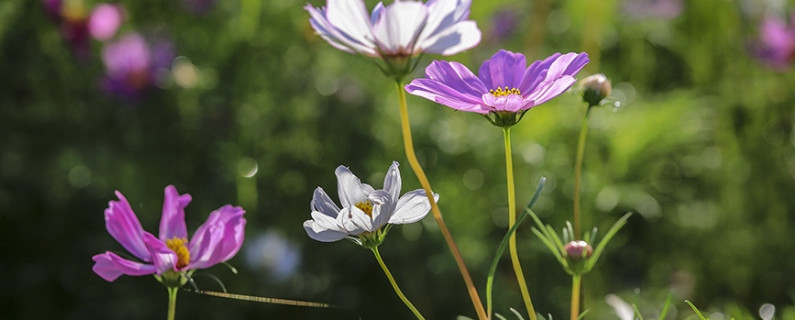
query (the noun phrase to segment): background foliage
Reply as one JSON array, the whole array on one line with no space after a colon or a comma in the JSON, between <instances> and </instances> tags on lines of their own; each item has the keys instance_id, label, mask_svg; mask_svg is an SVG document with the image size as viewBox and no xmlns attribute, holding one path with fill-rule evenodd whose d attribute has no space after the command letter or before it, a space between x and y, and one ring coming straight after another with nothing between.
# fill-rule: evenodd
<instances>
[{"instance_id":1,"label":"background foliage","mask_svg":"<svg viewBox=\"0 0 800 320\"><path fill-rule=\"evenodd\" d=\"M245 247L230 263L238 268L238 276L221 266L202 272L218 276L232 293L333 303L338 308L316 309L228 300L181 292L177 312L179 319L399 319L411 316L394 295L370 253L348 242L320 243L309 239L300 225L308 218L311 193L317 185L335 193L335 166L347 165L366 182L378 185L392 160L400 160L406 191L419 187L402 152L397 104L391 83L367 59L335 50L312 32L302 1L220 1L201 14L191 10L193 1L122 1L128 13L121 32L137 31L171 40L177 58L154 87L133 97L119 97L102 90L102 42L91 40L85 55L76 54L58 22L48 16L41 1L5 0L0 5L0 292L2 319L158 319L166 311L166 290L150 277L123 277L110 284L91 272L91 255L121 248L104 229L103 211L118 189L129 199L146 230L157 230L164 187L170 183L194 198L186 213L190 230L200 225L211 211L226 203L244 206L248 220ZM754 319L761 304L774 303L781 319L794 318L794 66L778 71L751 55L764 12L779 12L786 19L794 9L794 1L501 1L475 1L471 15L485 34L479 47L452 58L474 69L500 48L526 53L530 62L555 52L586 51L592 60L580 77L600 71L613 80L618 107L610 105L592 111L583 182L584 226L597 225L603 233L625 211L638 212L612 243L586 284L590 318L615 318L603 298L611 292L639 305L646 317L654 317L669 289L675 291L675 301L691 300L702 309L738 319ZM502 132L477 115L456 112L413 96L409 98L416 148L437 193L443 213L482 292L488 265L506 226ZM512 131L519 205L525 205L541 175L549 179L536 209L546 222L559 227L571 214L574 151L584 106L573 92L531 111ZM381 251L407 295L430 319L450 319L473 312L460 277L431 216L421 223L393 228ZM519 231L520 251L537 310L565 319L569 303L569 279L525 226ZM502 260L495 286L497 311L523 307L508 259ZM679 11L635 9L634 2L677 3ZM683 319L691 312L679 302L671 310L670 319ZM198 286L218 291L216 283L198 272ZM189 82L176 71L180 65L192 67ZM425 56L420 66L441 57Z\"/></svg>"}]
</instances>

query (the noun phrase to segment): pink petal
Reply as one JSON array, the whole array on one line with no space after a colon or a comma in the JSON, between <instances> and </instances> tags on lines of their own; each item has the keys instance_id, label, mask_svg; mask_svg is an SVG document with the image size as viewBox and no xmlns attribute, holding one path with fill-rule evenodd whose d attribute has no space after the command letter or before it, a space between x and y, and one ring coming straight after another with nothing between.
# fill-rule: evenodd
<instances>
[{"instance_id":1,"label":"pink petal","mask_svg":"<svg viewBox=\"0 0 800 320\"><path fill-rule=\"evenodd\" d=\"M151 234L146 232L144 239L147 245L151 255L151 259L155 267L155 273L159 275L167 271L178 271L177 266L178 258L176 253L166 246L166 244Z\"/></svg>"},{"instance_id":2,"label":"pink petal","mask_svg":"<svg viewBox=\"0 0 800 320\"><path fill-rule=\"evenodd\" d=\"M163 205L162 214L159 231L159 238L164 241L175 238L184 239L188 239L185 221L185 213L184 209L192 200L191 196L187 194L180 195L174 186L170 185L165 188L164 193L165 197Z\"/></svg>"},{"instance_id":3,"label":"pink petal","mask_svg":"<svg viewBox=\"0 0 800 320\"><path fill-rule=\"evenodd\" d=\"M122 275L138 276L156 273L155 266L132 261L123 258L111 252L104 252L106 253L95 255L92 259L96 262L92 268L94 272L107 281L112 282Z\"/></svg>"},{"instance_id":4,"label":"pink petal","mask_svg":"<svg viewBox=\"0 0 800 320\"><path fill-rule=\"evenodd\" d=\"M150 253L146 246L143 238L145 233L139 221L127 200L119 191L114 191L120 201L109 201L109 207L105 210L105 214L106 227L111 236L121 244L125 249L136 257L147 262L151 262L150 257Z\"/></svg>"},{"instance_id":5,"label":"pink petal","mask_svg":"<svg viewBox=\"0 0 800 320\"><path fill-rule=\"evenodd\" d=\"M226 205L211 213L207 221L197 229L189 244L190 258L190 264L185 268L190 269L198 269L207 268L230 259L239 251L244 240L244 229L246 221L243 217L245 211L240 207L234 207L230 205Z\"/></svg>"}]
</instances>

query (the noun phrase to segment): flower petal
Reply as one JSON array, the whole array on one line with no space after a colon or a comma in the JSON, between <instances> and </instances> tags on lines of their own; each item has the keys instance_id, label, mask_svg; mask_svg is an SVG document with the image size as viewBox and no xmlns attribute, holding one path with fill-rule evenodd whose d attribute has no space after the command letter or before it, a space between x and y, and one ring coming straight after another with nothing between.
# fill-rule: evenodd
<instances>
[{"instance_id":1,"label":"flower petal","mask_svg":"<svg viewBox=\"0 0 800 320\"><path fill-rule=\"evenodd\" d=\"M109 207L105 210L105 214L106 227L111 236L121 244L125 249L136 257L146 262L151 262L149 252L143 238L144 231L139 221L127 200L119 191L114 191L120 201L109 201Z\"/></svg>"},{"instance_id":2,"label":"flower petal","mask_svg":"<svg viewBox=\"0 0 800 320\"><path fill-rule=\"evenodd\" d=\"M155 273L159 275L167 271L178 271L177 266L178 258L176 253L169 248L167 246L164 242L149 233L145 233L144 239L150 251L152 260L155 268Z\"/></svg>"},{"instance_id":3,"label":"flower petal","mask_svg":"<svg viewBox=\"0 0 800 320\"><path fill-rule=\"evenodd\" d=\"M414 45L425 22L427 17L427 11L422 2L414 1L395 1L387 7L378 18L374 26L374 33L375 39L382 51L390 55L411 55L416 54Z\"/></svg>"},{"instance_id":4,"label":"flower petal","mask_svg":"<svg viewBox=\"0 0 800 320\"><path fill-rule=\"evenodd\" d=\"M414 79L409 85L405 86L406 91L413 94L458 110L482 113L482 114L489 113L482 105L481 95L489 91L481 81L468 69L463 65L457 62L437 61L433 61L426 69L426 73L427 79Z\"/></svg>"},{"instance_id":5,"label":"flower petal","mask_svg":"<svg viewBox=\"0 0 800 320\"><path fill-rule=\"evenodd\" d=\"M339 166L335 172L337 177L338 191L339 196L342 207L346 208L359 202L367 200L367 196L370 192L365 192L365 189L359 178L354 175L346 166Z\"/></svg>"},{"instance_id":6,"label":"flower petal","mask_svg":"<svg viewBox=\"0 0 800 320\"><path fill-rule=\"evenodd\" d=\"M170 185L165 188L164 193L165 197L163 205L162 214L159 231L159 238L163 241L174 238L187 239L187 233L185 221L185 213L184 208L193 200L189 194L180 195L173 185Z\"/></svg>"},{"instance_id":7,"label":"flower petal","mask_svg":"<svg viewBox=\"0 0 800 320\"><path fill-rule=\"evenodd\" d=\"M388 222L391 224L407 224L416 222L424 218L431 209L430 203L423 189L417 189L404 194L398 201L394 214ZM438 202L439 195L434 193L434 200Z\"/></svg>"},{"instance_id":8,"label":"flower petal","mask_svg":"<svg viewBox=\"0 0 800 320\"><path fill-rule=\"evenodd\" d=\"M350 235L357 235L369 231L372 227L372 222L370 217L360 209L354 206L350 206L343 209L337 220L338 224Z\"/></svg>"},{"instance_id":9,"label":"flower petal","mask_svg":"<svg viewBox=\"0 0 800 320\"><path fill-rule=\"evenodd\" d=\"M311 210L316 211L333 218L337 217L338 213L341 209L337 206L327 194L321 187L317 187L314 192L311 203Z\"/></svg>"},{"instance_id":10,"label":"flower petal","mask_svg":"<svg viewBox=\"0 0 800 320\"><path fill-rule=\"evenodd\" d=\"M212 212L206 222L200 226L193 236L189 244L190 260L190 264L185 268L190 269L200 269L209 267L228 260L234 256L240 249L244 239L244 229L246 221L243 216L245 212L241 207L234 207L230 205L226 205Z\"/></svg>"},{"instance_id":11,"label":"flower petal","mask_svg":"<svg viewBox=\"0 0 800 320\"><path fill-rule=\"evenodd\" d=\"M312 220L308 220L304 222L303 226L307 233L309 237L315 240L323 242L332 242L340 240L344 238L349 234L336 230L322 228L318 225L316 221Z\"/></svg>"},{"instance_id":12,"label":"flower petal","mask_svg":"<svg viewBox=\"0 0 800 320\"><path fill-rule=\"evenodd\" d=\"M570 88L574 83L576 79L570 76L565 76L553 82L551 82L536 92L530 97L527 99L534 101L536 105L541 104L550 100L561 94Z\"/></svg>"},{"instance_id":13,"label":"flower petal","mask_svg":"<svg viewBox=\"0 0 800 320\"><path fill-rule=\"evenodd\" d=\"M477 46L481 39L481 33L475 21L464 21L455 25L448 29L441 32L435 37L426 38L420 46L422 51L428 53L439 54L447 56L459 53Z\"/></svg>"},{"instance_id":14,"label":"flower petal","mask_svg":"<svg viewBox=\"0 0 800 320\"><path fill-rule=\"evenodd\" d=\"M479 69L478 76L487 88L492 89L509 87L510 88L519 88L526 68L526 59L523 54L511 52L506 50L500 50L488 60L483 63Z\"/></svg>"},{"instance_id":15,"label":"flower petal","mask_svg":"<svg viewBox=\"0 0 800 320\"><path fill-rule=\"evenodd\" d=\"M368 16L366 7L363 0L328 0L325 12L325 20L341 34L340 39L346 39L348 43L355 45L355 49L365 54L369 54L373 46L374 40L370 18Z\"/></svg>"},{"instance_id":16,"label":"flower petal","mask_svg":"<svg viewBox=\"0 0 800 320\"><path fill-rule=\"evenodd\" d=\"M132 261L123 258L114 253L107 251L107 252L93 256L92 259L96 262L92 268L94 272L107 281L111 282L115 280L120 276L124 274L126 275L137 276L152 274L156 272L155 266Z\"/></svg>"},{"instance_id":17,"label":"flower petal","mask_svg":"<svg viewBox=\"0 0 800 320\"><path fill-rule=\"evenodd\" d=\"M384 181L383 190L389 193L389 197L391 201L395 201L399 199L402 183L399 170L398 168L399 164L397 161L393 161L393 162L387 172Z\"/></svg>"},{"instance_id":18,"label":"flower petal","mask_svg":"<svg viewBox=\"0 0 800 320\"><path fill-rule=\"evenodd\" d=\"M397 200L392 198L391 194L385 190L377 190L368 196L373 204L373 209L371 214L371 218L368 231L372 232L375 231L386 224L394 213Z\"/></svg>"},{"instance_id":19,"label":"flower petal","mask_svg":"<svg viewBox=\"0 0 800 320\"><path fill-rule=\"evenodd\" d=\"M428 9L429 14L424 28L421 33L419 38L418 49L425 52L447 55L452 55L473 47L477 45L481 38L481 34L475 21L465 21L468 17L471 4L471 0L439 0L437 1L429 1L425 4Z\"/></svg>"}]
</instances>

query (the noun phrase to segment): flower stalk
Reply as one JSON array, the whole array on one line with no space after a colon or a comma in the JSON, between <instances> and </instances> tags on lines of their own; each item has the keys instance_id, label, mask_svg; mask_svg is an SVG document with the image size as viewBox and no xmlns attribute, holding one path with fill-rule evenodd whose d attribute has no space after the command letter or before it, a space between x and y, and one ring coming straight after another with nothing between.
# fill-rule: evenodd
<instances>
[{"instance_id":1,"label":"flower stalk","mask_svg":"<svg viewBox=\"0 0 800 320\"><path fill-rule=\"evenodd\" d=\"M414 152L407 107L405 92L401 81L397 81L396 86L398 94L404 150L410 165L426 194L431 205L433 216L456 262L461 275L464 281L476 312L480 320L487 319L485 310L479 296L465 263L444 221L441 213L434 197L431 186Z\"/></svg>"},{"instance_id":2,"label":"flower stalk","mask_svg":"<svg viewBox=\"0 0 800 320\"><path fill-rule=\"evenodd\" d=\"M517 251L516 232L511 229L516 221L515 192L513 173L513 165L511 149L510 127L502 127L503 131L505 151L505 159L507 179L508 199L509 219L508 224L511 235L509 241L509 252L512 262L512 266L514 271L520 288L524 303L530 319L537 319L536 315L521 265L519 259Z\"/></svg>"},{"instance_id":3,"label":"flower stalk","mask_svg":"<svg viewBox=\"0 0 800 320\"><path fill-rule=\"evenodd\" d=\"M392 286L398 296L417 318L417 319L424 320L424 318L421 314L416 308L407 298L403 293L397 284L391 273L385 264L380 254L377 246L375 246L370 248L374 254L379 264L386 275Z\"/></svg>"},{"instance_id":4,"label":"flower stalk","mask_svg":"<svg viewBox=\"0 0 800 320\"><path fill-rule=\"evenodd\" d=\"M178 287L167 287L168 295L168 307L167 320L174 320L175 318L175 310L177 297Z\"/></svg>"},{"instance_id":5,"label":"flower stalk","mask_svg":"<svg viewBox=\"0 0 800 320\"><path fill-rule=\"evenodd\" d=\"M581 228L580 217L580 189L582 165L588 130L588 122L589 114L591 110L591 106L589 106L584 117L579 135L579 137L576 154L575 169L574 191L573 198L573 204L574 212L573 210L574 238L576 239L580 239L580 232Z\"/></svg>"},{"instance_id":6,"label":"flower stalk","mask_svg":"<svg viewBox=\"0 0 800 320\"><path fill-rule=\"evenodd\" d=\"M571 305L570 320L578 320L579 316L580 292L580 288L582 277L581 273L577 275L573 275L572 280L572 286Z\"/></svg>"}]
</instances>

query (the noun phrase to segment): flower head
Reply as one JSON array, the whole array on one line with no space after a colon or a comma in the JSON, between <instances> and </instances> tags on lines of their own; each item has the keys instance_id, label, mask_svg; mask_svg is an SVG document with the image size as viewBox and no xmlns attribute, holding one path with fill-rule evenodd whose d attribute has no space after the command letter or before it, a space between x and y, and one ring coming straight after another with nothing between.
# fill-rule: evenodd
<instances>
[{"instance_id":1,"label":"flower head","mask_svg":"<svg viewBox=\"0 0 800 320\"><path fill-rule=\"evenodd\" d=\"M762 22L759 36L759 40L755 46L754 55L775 69L781 71L788 69L794 62L795 41L794 26L794 15L790 19L790 23L781 18L774 15L767 15Z\"/></svg>"},{"instance_id":2,"label":"flower head","mask_svg":"<svg viewBox=\"0 0 800 320\"><path fill-rule=\"evenodd\" d=\"M311 203L311 213L312 219L305 221L303 225L309 236L313 239L324 242L333 242L349 237L364 246L375 246L382 242L386 230L381 228L388 224L407 224L416 222L425 217L431 208L430 204L423 189L414 190L400 196L401 180L397 162L393 162L385 176L383 189L375 190L372 186L363 183L346 167L340 166L335 170L338 182L338 194L342 208L333 202L323 189L319 187L315 190ZM434 198L438 200L438 194Z\"/></svg>"},{"instance_id":3,"label":"flower head","mask_svg":"<svg viewBox=\"0 0 800 320\"><path fill-rule=\"evenodd\" d=\"M121 5L102 3L104 4L99 4L93 9L88 21L88 28L89 32L93 38L103 41L108 40L114 36L120 27L124 19L124 9Z\"/></svg>"},{"instance_id":4,"label":"flower head","mask_svg":"<svg viewBox=\"0 0 800 320\"><path fill-rule=\"evenodd\" d=\"M115 41L106 43L102 51L102 58L106 68L106 77L103 84L107 91L118 96L126 98L134 98L153 86L157 81L158 69L166 69L170 64L174 56L172 45L169 41L164 40L154 41L147 41L141 34L133 32L124 35Z\"/></svg>"},{"instance_id":5,"label":"flower head","mask_svg":"<svg viewBox=\"0 0 800 320\"><path fill-rule=\"evenodd\" d=\"M525 55L501 50L481 65L477 76L459 62L433 61L426 69L426 78L416 79L406 86L406 91L457 110L479 113L485 116L495 125L506 127L516 124L528 109L548 101L566 91L575 81L574 77L589 61L587 53L557 53L541 61L537 60L527 67Z\"/></svg>"},{"instance_id":6,"label":"flower head","mask_svg":"<svg viewBox=\"0 0 800 320\"><path fill-rule=\"evenodd\" d=\"M471 0L430 0L426 2L416 1L396 1L386 6L380 1L369 15L363 0L327 0L327 7L316 8L309 4L305 8L311 16L310 24L319 35L337 49L352 53L357 53L372 57L381 57L389 64L386 73L393 72L400 76L412 71L409 58L423 52L447 55L452 55L476 46L480 40L481 35L476 23L468 18Z\"/></svg>"},{"instance_id":7,"label":"flower head","mask_svg":"<svg viewBox=\"0 0 800 320\"><path fill-rule=\"evenodd\" d=\"M593 106L599 105L602 100L611 94L612 89L610 80L604 74L593 74L581 80L578 85L579 89L583 94L584 101L588 103L590 107Z\"/></svg>"},{"instance_id":8,"label":"flower head","mask_svg":"<svg viewBox=\"0 0 800 320\"><path fill-rule=\"evenodd\" d=\"M186 282L179 275L190 275L194 270L207 268L230 259L239 251L244 240L245 212L242 208L226 205L212 212L189 240L184 217L184 209L191 200L191 196L187 194L180 195L173 185L165 187L165 196L158 238L144 230L126 198L119 191L115 192L119 200L109 202L109 206L105 211L106 228L114 239L139 261L128 260L110 251L94 256L93 271L107 281L113 281L123 274L134 276L155 274L159 280L181 281L178 283L164 283L170 286L179 286Z\"/></svg>"}]
</instances>

